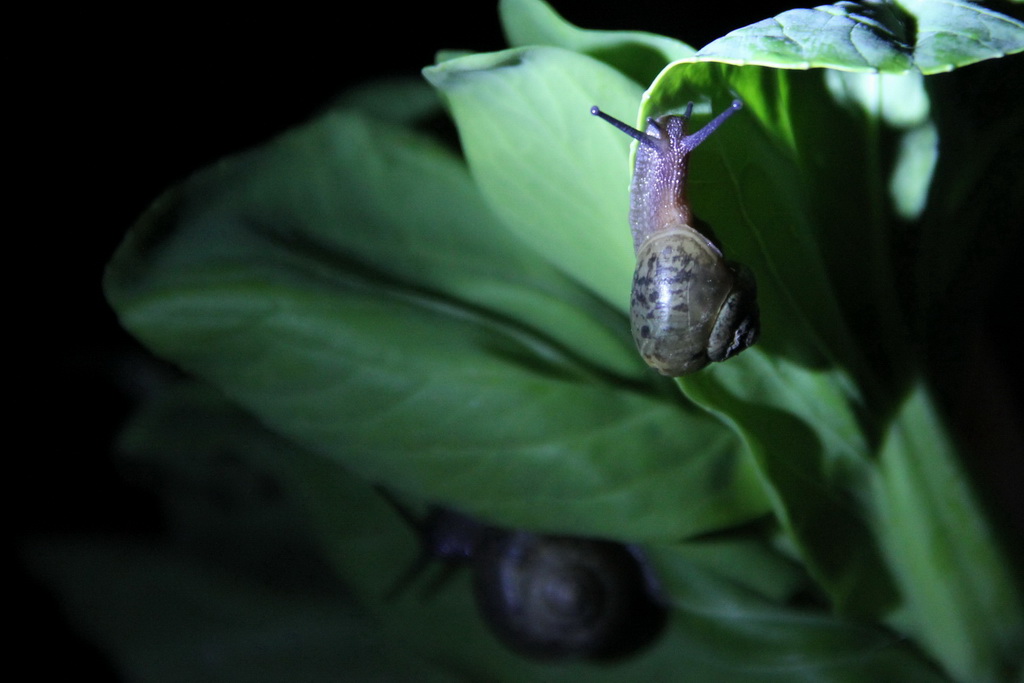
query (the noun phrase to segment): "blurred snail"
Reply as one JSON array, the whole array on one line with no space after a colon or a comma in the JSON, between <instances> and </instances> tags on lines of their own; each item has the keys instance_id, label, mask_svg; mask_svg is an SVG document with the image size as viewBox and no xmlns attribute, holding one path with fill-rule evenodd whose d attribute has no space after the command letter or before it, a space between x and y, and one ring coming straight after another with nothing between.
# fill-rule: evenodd
<instances>
[{"instance_id":1,"label":"blurred snail","mask_svg":"<svg viewBox=\"0 0 1024 683\"><path fill-rule=\"evenodd\" d=\"M392 595L414 578L431 559L470 563L475 596L480 615L503 644L523 655L540 659L583 658L604 660L620 658L632 654L654 640L664 626L668 612L657 598L656 584L639 551L613 542L587 538L538 534L489 526L454 511L435 507L421 520L388 494L384 495L418 532L424 548L419 561L397 583Z\"/></svg>"},{"instance_id":2,"label":"blurred snail","mask_svg":"<svg viewBox=\"0 0 1024 683\"><path fill-rule=\"evenodd\" d=\"M729 117L743 106L738 99L695 134L687 134L686 128L693 106L690 102L683 116L669 115L649 119L644 133L592 107L591 112L639 141L631 189L630 221L637 259L631 294L631 322L633 338L644 361L664 375L677 377L699 370L713 361L724 361L753 344L760 333L755 279L746 267L725 260L721 250L705 233L710 232L704 224L700 231L685 193L689 155Z\"/></svg>"}]
</instances>

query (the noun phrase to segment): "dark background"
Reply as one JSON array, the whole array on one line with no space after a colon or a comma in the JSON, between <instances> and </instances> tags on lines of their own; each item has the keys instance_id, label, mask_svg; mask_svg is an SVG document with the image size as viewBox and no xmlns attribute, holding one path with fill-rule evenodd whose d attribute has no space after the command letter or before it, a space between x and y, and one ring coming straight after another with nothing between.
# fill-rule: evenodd
<instances>
[{"instance_id":1,"label":"dark background","mask_svg":"<svg viewBox=\"0 0 1024 683\"><path fill-rule=\"evenodd\" d=\"M28 185L12 199L32 205L14 232L30 236L25 271L45 305L24 304L31 351L24 371L31 380L23 393L31 407L21 426L30 454L11 454L16 467L10 480L16 491L15 543L40 534L109 531L158 534L160 521L155 500L120 479L109 453L110 441L131 405L127 385L118 379L126 358L140 350L120 329L101 292L103 266L133 221L163 189L222 156L256 145L307 118L348 86L383 75L418 73L442 47L486 51L504 48L495 3L475 2L455 11L442 3L424 3L405 9L378 2L379 15L364 9L314 12L280 7L262 14L248 6L245 14L174 13L168 8L111 12L75 11L55 16L31 16L8 27L26 43L13 60L18 115L14 144L27 154L14 187ZM699 47L724 33L797 6L794 2L760 2L747 5L639 0L608 2L554 1L556 7L569 21L588 28L645 30L673 36ZM57 600L23 574L16 590L25 654L35 672L58 666L113 679L108 663L64 625ZM40 661L35 649L61 656Z\"/></svg>"}]
</instances>

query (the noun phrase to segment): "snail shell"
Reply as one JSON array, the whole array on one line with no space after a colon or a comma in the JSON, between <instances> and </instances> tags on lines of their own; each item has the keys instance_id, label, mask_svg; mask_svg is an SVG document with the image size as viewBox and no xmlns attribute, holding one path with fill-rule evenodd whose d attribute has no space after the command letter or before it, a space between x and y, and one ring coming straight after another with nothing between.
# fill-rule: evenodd
<instances>
[{"instance_id":1,"label":"snail shell","mask_svg":"<svg viewBox=\"0 0 1024 683\"><path fill-rule=\"evenodd\" d=\"M624 545L587 538L539 535L523 531L501 531L489 534L483 542L474 564L474 587L481 614L501 640L522 654L541 659L580 657L605 660L619 658L631 654L650 642L661 631L666 619L666 610L652 597L647 578L636 557Z\"/></svg>"},{"instance_id":2,"label":"snail shell","mask_svg":"<svg viewBox=\"0 0 1024 683\"><path fill-rule=\"evenodd\" d=\"M429 557L471 565L477 609L498 639L512 650L536 659L583 658L605 660L626 657L650 643L663 629L667 616L653 575L639 551L613 542L587 538L538 534L489 526L452 510L435 507L421 520L384 490L380 491L418 532L424 548L420 559L401 577L389 595L397 595L397 588L406 585Z\"/></svg>"},{"instance_id":3,"label":"snail shell","mask_svg":"<svg viewBox=\"0 0 1024 683\"><path fill-rule=\"evenodd\" d=\"M686 134L686 126L692 110L692 102L683 116L669 115L650 119L643 133L593 107L590 111L639 141L631 191L630 219L637 260L631 295L631 324L634 340L644 361L664 375L675 377L689 374L715 361L724 361L756 342L760 328L754 276L744 266L725 260L720 247L698 228L686 195L689 155L743 104L735 99L731 106L694 134Z\"/></svg>"}]
</instances>

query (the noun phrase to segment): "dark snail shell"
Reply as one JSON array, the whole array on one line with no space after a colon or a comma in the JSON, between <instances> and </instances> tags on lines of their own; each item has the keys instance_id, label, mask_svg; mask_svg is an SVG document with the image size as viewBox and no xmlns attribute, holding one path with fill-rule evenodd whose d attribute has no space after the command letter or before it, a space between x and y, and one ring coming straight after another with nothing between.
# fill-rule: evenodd
<instances>
[{"instance_id":1,"label":"dark snail shell","mask_svg":"<svg viewBox=\"0 0 1024 683\"><path fill-rule=\"evenodd\" d=\"M379 491L418 532L424 549L419 560L398 579L390 594L392 598L416 576L430 558L471 565L476 603L483 619L502 643L525 656L540 659L580 658L600 660L617 659L634 653L652 642L664 627L668 612L658 597L657 583L639 551L618 543L588 538L539 534L493 527L446 508L433 507L422 520L383 489Z\"/></svg>"},{"instance_id":2,"label":"dark snail shell","mask_svg":"<svg viewBox=\"0 0 1024 683\"><path fill-rule=\"evenodd\" d=\"M685 133L692 103L684 116L668 115L649 120L644 133L594 108L590 111L639 141L631 191L630 219L637 260L631 295L631 329L637 348L646 363L666 376L678 377L698 370L713 362L726 360L756 342L760 328L755 279L747 268L725 260L720 248L700 230L687 200L686 189L689 155L733 113L741 108L742 102L736 99L730 107L693 135Z\"/></svg>"},{"instance_id":3,"label":"dark snail shell","mask_svg":"<svg viewBox=\"0 0 1024 683\"><path fill-rule=\"evenodd\" d=\"M636 558L625 546L611 542L573 537L539 535L523 531L488 533L479 551L474 566L474 587L482 616L502 641L526 656L544 659L579 657L595 659L613 659L631 654L650 642L663 628L667 612L652 596L645 574Z\"/></svg>"}]
</instances>

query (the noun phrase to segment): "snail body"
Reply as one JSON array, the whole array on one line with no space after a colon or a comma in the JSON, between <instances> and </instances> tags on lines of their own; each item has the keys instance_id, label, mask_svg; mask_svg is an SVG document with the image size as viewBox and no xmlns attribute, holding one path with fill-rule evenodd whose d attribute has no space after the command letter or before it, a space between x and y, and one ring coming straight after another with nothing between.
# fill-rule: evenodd
<instances>
[{"instance_id":1,"label":"snail body","mask_svg":"<svg viewBox=\"0 0 1024 683\"><path fill-rule=\"evenodd\" d=\"M755 280L747 267L726 260L719 246L695 225L699 224L685 196L689 155L743 104L735 99L731 106L694 134L687 134L686 126L692 110L692 102L683 116L669 115L648 119L647 131L641 132L593 107L590 111L639 141L630 196L630 222L637 261L631 292L630 313L633 338L644 361L664 375L676 377L694 372L713 362L726 360L756 342L760 329Z\"/></svg>"},{"instance_id":2,"label":"snail body","mask_svg":"<svg viewBox=\"0 0 1024 683\"><path fill-rule=\"evenodd\" d=\"M470 564L474 594L479 612L497 638L511 649L527 657L548 660L571 658L606 660L624 657L649 644L664 627L668 611L657 598L657 587L638 550L613 542L588 538L540 534L489 526L446 508L433 508L423 520L416 520L408 510L389 497L400 513L417 528L424 549L416 569L422 569L424 557Z\"/></svg>"}]
</instances>

